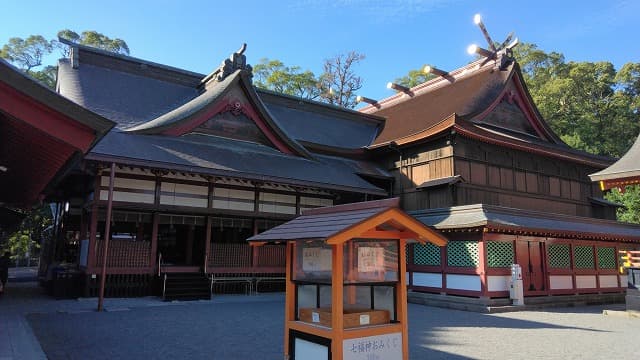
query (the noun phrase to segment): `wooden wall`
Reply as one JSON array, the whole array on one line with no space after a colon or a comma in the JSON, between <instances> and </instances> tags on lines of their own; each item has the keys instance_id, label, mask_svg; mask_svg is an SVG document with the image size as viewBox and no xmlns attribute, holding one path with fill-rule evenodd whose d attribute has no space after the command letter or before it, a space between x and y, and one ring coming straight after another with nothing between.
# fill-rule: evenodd
<instances>
[{"instance_id":1,"label":"wooden wall","mask_svg":"<svg viewBox=\"0 0 640 360\"><path fill-rule=\"evenodd\" d=\"M455 173L460 175L466 180L458 185L455 202L459 205L479 203L589 217L597 216L588 197L602 197L602 193L589 179L587 175L600 170L592 167L558 159L547 158L537 155L460 138L456 140L454 163Z\"/></svg>"},{"instance_id":2,"label":"wooden wall","mask_svg":"<svg viewBox=\"0 0 640 360\"><path fill-rule=\"evenodd\" d=\"M409 146L398 150L388 149L381 157L381 162L394 177L393 196L401 196L405 211L473 204L478 203L588 217L615 219L615 212L610 210L605 204L593 204L589 197L602 198L602 192L587 176L601 169L566 161L542 156L467 139L458 136L454 139L451 135L420 144ZM460 182L429 187L420 187L426 181L451 177L457 175L462 176Z\"/></svg>"}]
</instances>

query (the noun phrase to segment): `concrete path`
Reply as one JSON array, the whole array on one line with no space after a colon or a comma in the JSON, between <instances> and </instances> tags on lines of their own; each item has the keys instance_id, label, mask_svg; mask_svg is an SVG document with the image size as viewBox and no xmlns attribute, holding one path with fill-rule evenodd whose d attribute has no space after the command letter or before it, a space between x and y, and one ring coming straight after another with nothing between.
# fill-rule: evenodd
<instances>
[{"instance_id":1,"label":"concrete path","mask_svg":"<svg viewBox=\"0 0 640 360\"><path fill-rule=\"evenodd\" d=\"M282 359L284 295L280 294L267 294L255 296L217 296L211 301L165 303L156 298L106 299L104 313L96 313L97 299L57 300L41 295L34 283L12 283L6 297L0 299L0 359L221 359ZM604 309L621 310L621 306L582 307L497 314L481 314L409 304L411 359L603 359L638 359L632 351L640 342L640 318L601 315Z\"/></svg>"}]
</instances>

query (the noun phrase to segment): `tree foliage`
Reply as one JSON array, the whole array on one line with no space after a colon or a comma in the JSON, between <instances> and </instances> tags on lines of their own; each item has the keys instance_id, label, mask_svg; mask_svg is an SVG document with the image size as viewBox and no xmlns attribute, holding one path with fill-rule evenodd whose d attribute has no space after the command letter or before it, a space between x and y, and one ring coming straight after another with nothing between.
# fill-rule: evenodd
<instances>
[{"instance_id":1,"label":"tree foliage","mask_svg":"<svg viewBox=\"0 0 640 360\"><path fill-rule=\"evenodd\" d=\"M51 53L53 49L54 43L45 39L42 35L32 35L24 39L16 37L9 39L8 43L3 46L0 50L0 56L28 73L34 68L42 65L43 57Z\"/></svg>"},{"instance_id":2,"label":"tree foliage","mask_svg":"<svg viewBox=\"0 0 640 360\"><path fill-rule=\"evenodd\" d=\"M259 63L253 67L254 79L254 84L258 87L306 99L316 99L320 94L321 90L317 79L313 72L307 70L303 72L299 66L287 67L279 60L270 60L264 57Z\"/></svg>"},{"instance_id":3,"label":"tree foliage","mask_svg":"<svg viewBox=\"0 0 640 360\"><path fill-rule=\"evenodd\" d=\"M570 146L596 154L618 157L624 154L633 143L640 130L639 104L640 82L640 63L627 63L617 72L612 63L606 61L596 62L566 62L563 54L555 52L546 53L533 44L524 43L514 49L514 55L521 66L526 83L535 103L543 116L557 134Z\"/></svg>"},{"instance_id":4,"label":"tree foliage","mask_svg":"<svg viewBox=\"0 0 640 360\"><path fill-rule=\"evenodd\" d=\"M428 65L426 64L421 67L422 68L414 69L410 70L405 76L395 79L394 82L403 86L411 88L434 78L436 76L430 73L426 73L422 70Z\"/></svg>"},{"instance_id":5,"label":"tree foliage","mask_svg":"<svg viewBox=\"0 0 640 360\"><path fill-rule=\"evenodd\" d=\"M314 99L331 104L348 108L356 107L356 91L362 87L362 78L356 75L354 67L366 57L362 54L353 51L348 53L339 55L325 60L323 66L324 72L317 78L314 73L308 70L304 71L298 66L287 66L279 60L261 59L259 64L254 66L254 84L258 87L307 99Z\"/></svg>"},{"instance_id":6,"label":"tree foliage","mask_svg":"<svg viewBox=\"0 0 640 360\"><path fill-rule=\"evenodd\" d=\"M16 37L10 38L7 44L0 48L0 57L10 62L14 65L51 88L55 88L57 73L57 66L53 65L43 65L43 59L57 48L61 50L64 57L68 56L69 49L66 45L62 44L56 40L46 40L42 35L32 35L24 39ZM58 36L79 44L90 46L116 53L128 55L129 51L128 46L124 40L116 38L112 39L96 31L83 31L80 35L69 29L58 31ZM44 66L41 70L35 69Z\"/></svg>"},{"instance_id":7,"label":"tree foliage","mask_svg":"<svg viewBox=\"0 0 640 360\"><path fill-rule=\"evenodd\" d=\"M33 251L39 248L39 244L41 239L49 234L47 230L52 224L51 208L47 205L31 210L23 220L17 230L9 236L3 251L9 251L12 255L13 260L23 258L30 254L33 254Z\"/></svg>"},{"instance_id":8,"label":"tree foliage","mask_svg":"<svg viewBox=\"0 0 640 360\"><path fill-rule=\"evenodd\" d=\"M640 223L640 185L636 185L632 186L627 186L623 193L619 189L615 188L604 195L607 200L622 204L624 207L617 209L617 219L620 221L632 223Z\"/></svg>"},{"instance_id":9,"label":"tree foliage","mask_svg":"<svg viewBox=\"0 0 640 360\"><path fill-rule=\"evenodd\" d=\"M125 55L129 55L130 51L128 45L124 40L117 38L111 38L101 33L92 30L84 31L80 34L68 29L65 29L58 32L58 37L62 38L81 45L85 45L111 52Z\"/></svg>"},{"instance_id":10,"label":"tree foliage","mask_svg":"<svg viewBox=\"0 0 640 360\"><path fill-rule=\"evenodd\" d=\"M327 103L348 108L353 108L357 105L356 98L357 96L356 91L362 87L362 78L356 75L354 68L360 62L365 59L365 55L352 51L345 54L340 54L332 58L325 59L323 67L324 71L319 80L321 88L326 90L321 94L321 98Z\"/></svg>"}]
</instances>

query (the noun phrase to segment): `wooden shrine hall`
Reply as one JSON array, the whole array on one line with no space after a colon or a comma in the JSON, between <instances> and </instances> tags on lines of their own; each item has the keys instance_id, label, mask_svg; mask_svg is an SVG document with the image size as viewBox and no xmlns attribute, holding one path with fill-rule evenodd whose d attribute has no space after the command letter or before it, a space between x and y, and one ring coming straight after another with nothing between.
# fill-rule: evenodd
<instances>
[{"instance_id":1,"label":"wooden shrine hall","mask_svg":"<svg viewBox=\"0 0 640 360\"><path fill-rule=\"evenodd\" d=\"M448 239L447 246L412 244L407 249L407 270L410 299L427 302L431 293L441 299L474 299L481 303L508 301L510 265L519 264L524 270L525 297L551 298L566 295L596 296L605 301L619 301L625 290L618 271L618 251L640 249L640 226L615 221L616 204L603 199L602 190L587 177L610 166L614 160L570 148L554 133L537 110L523 80L522 73L509 48L502 48L461 68L440 74L427 82L355 111L254 88L251 66L246 63L244 46L207 75L67 42L71 56L59 62L57 91L67 100L116 123L56 185L56 196L71 204L61 242L67 251L58 260L75 264L83 275L83 296L95 296L101 273L104 239L110 238L106 267L106 296L162 294L166 299L208 297L212 291L266 291L284 285L285 248L282 243L250 248L246 239L297 217L309 209L399 196L401 208Z\"/></svg>"}]
</instances>

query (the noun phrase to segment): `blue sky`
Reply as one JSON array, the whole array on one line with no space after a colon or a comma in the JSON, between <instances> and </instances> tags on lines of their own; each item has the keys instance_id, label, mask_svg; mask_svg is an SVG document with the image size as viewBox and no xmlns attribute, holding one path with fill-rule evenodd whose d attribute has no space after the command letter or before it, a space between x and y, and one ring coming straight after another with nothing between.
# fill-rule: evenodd
<instances>
[{"instance_id":1,"label":"blue sky","mask_svg":"<svg viewBox=\"0 0 640 360\"><path fill-rule=\"evenodd\" d=\"M385 88L386 83L425 63L430 63L446 70L454 70L473 59L465 50L470 43L486 44L481 33L472 21L474 13L480 13L494 40L502 41L512 30L521 41L534 43L544 50L563 52L568 60L583 61L611 61L618 68L627 62L640 62L637 18L640 13L640 0L587 1L552 1L390 0L384 1L364 0L236 1L165 1L161 0L95 1L24 1L2 0L0 16L0 44L5 44L10 37L26 37L32 33L54 38L58 30L68 28L75 31L94 30L126 40L133 56L202 73L209 73L244 42L248 44L247 55L249 63L254 64L261 58L279 59L288 65L297 65L320 74L323 59L352 50L366 54L366 59L355 69L365 82L359 94L378 99L392 95L392 91Z\"/></svg>"}]
</instances>

